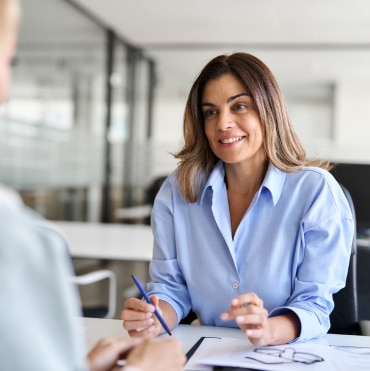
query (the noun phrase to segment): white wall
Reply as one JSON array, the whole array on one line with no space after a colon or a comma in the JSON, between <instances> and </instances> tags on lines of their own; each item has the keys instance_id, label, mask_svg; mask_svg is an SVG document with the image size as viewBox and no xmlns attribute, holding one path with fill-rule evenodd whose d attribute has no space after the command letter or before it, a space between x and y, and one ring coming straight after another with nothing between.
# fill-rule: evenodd
<instances>
[{"instance_id":1,"label":"white wall","mask_svg":"<svg viewBox=\"0 0 370 371\"><path fill-rule=\"evenodd\" d=\"M336 90L335 105L336 126L335 127L335 142L339 145L346 145L355 147L359 145L362 146L366 146L370 149L370 80L359 80L355 81L342 81L338 82ZM369 157L370 150L365 152L364 156Z\"/></svg>"},{"instance_id":2,"label":"white wall","mask_svg":"<svg viewBox=\"0 0 370 371\"><path fill-rule=\"evenodd\" d=\"M153 115L153 134L151 143L152 159L152 173L153 177L168 174L176 168L177 160L170 154L178 151L181 147L182 141L183 115L186 101L186 97L180 95L176 96L161 95L160 92L156 96Z\"/></svg>"},{"instance_id":3,"label":"white wall","mask_svg":"<svg viewBox=\"0 0 370 371\"><path fill-rule=\"evenodd\" d=\"M186 101L186 97L182 96L174 96L170 97L167 95L162 95L158 94L154 108L153 129L153 137L156 141L160 141L178 143L182 140L182 131L183 117Z\"/></svg>"},{"instance_id":4,"label":"white wall","mask_svg":"<svg viewBox=\"0 0 370 371\"><path fill-rule=\"evenodd\" d=\"M321 157L336 162L370 163L370 81L364 80L343 80L334 84L331 97L324 96L320 92L315 99L312 93L305 100L304 95L295 99L296 94L288 94L287 104L290 117L306 148L309 157ZM153 139L155 148L164 153L179 148L182 137L182 123L186 97L181 95L175 96L161 95L160 90L156 100L153 124L154 128ZM168 169L175 165L171 158L164 155L162 164L157 168L155 172ZM318 88L322 87L322 83L318 83ZM303 85L302 90L307 88Z\"/></svg>"},{"instance_id":5,"label":"white wall","mask_svg":"<svg viewBox=\"0 0 370 371\"><path fill-rule=\"evenodd\" d=\"M334 116L333 125L333 135L330 141L320 140L310 140L308 144L309 151L327 159L338 162L359 163L370 163L370 118L369 114L370 102L370 80L351 80L340 80L335 85L333 111Z\"/></svg>"}]
</instances>

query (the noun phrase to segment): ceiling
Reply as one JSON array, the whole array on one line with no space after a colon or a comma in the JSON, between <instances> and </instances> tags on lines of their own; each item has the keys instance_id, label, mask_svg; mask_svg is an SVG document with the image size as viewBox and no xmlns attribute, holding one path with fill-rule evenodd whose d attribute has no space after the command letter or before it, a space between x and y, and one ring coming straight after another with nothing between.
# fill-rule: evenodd
<instances>
[{"instance_id":1,"label":"ceiling","mask_svg":"<svg viewBox=\"0 0 370 371\"><path fill-rule=\"evenodd\" d=\"M370 1L363 0L185 0L67 0L86 11L125 40L144 49L146 54L156 60L159 88L172 95L185 95L196 75L207 61L218 54L236 51L246 51L256 55L268 64L282 85L329 85L341 79L370 79ZM36 0L32 0L33 8L41 11L43 7L35 7ZM29 1L24 1L26 7L31 5Z\"/></svg>"},{"instance_id":2,"label":"ceiling","mask_svg":"<svg viewBox=\"0 0 370 371\"><path fill-rule=\"evenodd\" d=\"M237 44L260 43L275 44L304 43L335 44L367 42L370 40L370 3L366 0L230 0L129 0L72 0L87 9L104 23L110 26L122 36L133 43L147 47L155 46L182 45Z\"/></svg>"}]
</instances>

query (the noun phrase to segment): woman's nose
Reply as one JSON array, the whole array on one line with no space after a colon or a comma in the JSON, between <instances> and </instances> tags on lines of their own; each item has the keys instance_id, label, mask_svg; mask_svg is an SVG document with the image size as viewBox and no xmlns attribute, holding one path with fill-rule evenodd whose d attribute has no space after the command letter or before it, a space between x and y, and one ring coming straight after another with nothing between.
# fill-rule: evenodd
<instances>
[{"instance_id":1,"label":"woman's nose","mask_svg":"<svg viewBox=\"0 0 370 371\"><path fill-rule=\"evenodd\" d=\"M218 122L218 128L221 130L226 130L230 128L234 125L234 119L232 113L226 110L224 111L220 111Z\"/></svg>"}]
</instances>

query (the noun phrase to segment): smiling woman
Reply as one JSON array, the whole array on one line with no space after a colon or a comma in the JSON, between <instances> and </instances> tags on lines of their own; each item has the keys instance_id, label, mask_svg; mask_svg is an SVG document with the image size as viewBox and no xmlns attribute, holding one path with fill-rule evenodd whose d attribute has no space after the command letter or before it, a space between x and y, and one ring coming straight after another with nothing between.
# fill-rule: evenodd
<instances>
[{"instance_id":1,"label":"smiling woman","mask_svg":"<svg viewBox=\"0 0 370 371\"><path fill-rule=\"evenodd\" d=\"M193 309L202 324L233 327L240 327L253 344L259 346L307 340L325 334L330 326L329 315L333 308L333 294L345 286L354 228L351 210L339 185L328 171L330 164L320 160L307 160L305 151L289 119L280 89L272 73L264 63L252 55L243 53L215 57L204 67L190 90L184 113L184 146L175 156L180 161L178 167L166 180L157 195L152 212L152 226L154 237L154 250L150 268L152 281L148 286L148 291L166 321L172 328ZM124 326L132 336L153 336L165 331L151 314L153 308L133 297L126 301L121 316L125 321Z\"/></svg>"},{"instance_id":2,"label":"smiling woman","mask_svg":"<svg viewBox=\"0 0 370 371\"><path fill-rule=\"evenodd\" d=\"M212 99L216 99L216 95L227 94L227 88L230 95L224 98L230 106L230 111L236 112L235 99L243 97L245 106L249 107L248 114L253 111L259 122L263 137L264 156L280 170L290 172L310 165L322 167L327 169L331 166L324 161L316 160L310 161L306 159L306 152L289 119L282 94L274 76L267 66L257 58L249 54L243 53L236 53L229 56L222 55L213 59L203 70L195 82L190 92L185 111L184 132L185 143L183 149L175 156L180 159L179 172L179 186L185 198L189 201L194 202L198 195L201 184L198 178L206 178L218 160L218 156L213 152L206 134L210 113L214 114L219 111L214 109L209 112L203 108L210 105L214 108L215 102L208 102L210 93ZM230 130L223 130L223 135L230 134Z\"/></svg>"}]
</instances>

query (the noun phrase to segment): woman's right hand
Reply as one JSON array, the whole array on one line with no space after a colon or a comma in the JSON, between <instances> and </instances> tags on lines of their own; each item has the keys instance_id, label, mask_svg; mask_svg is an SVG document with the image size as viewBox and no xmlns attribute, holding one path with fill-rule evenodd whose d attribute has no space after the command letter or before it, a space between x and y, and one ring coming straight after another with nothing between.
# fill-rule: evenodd
<instances>
[{"instance_id":1,"label":"woman's right hand","mask_svg":"<svg viewBox=\"0 0 370 371\"><path fill-rule=\"evenodd\" d=\"M147 302L134 298L130 298L124 301L124 308L121 313L120 316L123 321L123 326L128 332L131 337L155 337L164 331L160 323L154 314L155 307ZM151 299L159 312L162 314L159 308L159 298L154 294Z\"/></svg>"}]
</instances>

